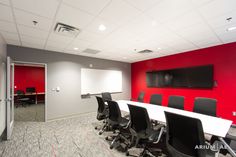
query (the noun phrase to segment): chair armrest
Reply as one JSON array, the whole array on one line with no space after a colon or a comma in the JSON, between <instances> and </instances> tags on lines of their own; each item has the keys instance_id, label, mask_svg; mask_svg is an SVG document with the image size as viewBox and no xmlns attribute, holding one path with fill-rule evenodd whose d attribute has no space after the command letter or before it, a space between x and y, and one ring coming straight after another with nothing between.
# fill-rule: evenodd
<instances>
[{"instance_id":1,"label":"chair armrest","mask_svg":"<svg viewBox=\"0 0 236 157\"><path fill-rule=\"evenodd\" d=\"M164 127L163 125L160 129L160 130L157 140L152 143L156 144L159 143L159 142L164 131Z\"/></svg>"}]
</instances>

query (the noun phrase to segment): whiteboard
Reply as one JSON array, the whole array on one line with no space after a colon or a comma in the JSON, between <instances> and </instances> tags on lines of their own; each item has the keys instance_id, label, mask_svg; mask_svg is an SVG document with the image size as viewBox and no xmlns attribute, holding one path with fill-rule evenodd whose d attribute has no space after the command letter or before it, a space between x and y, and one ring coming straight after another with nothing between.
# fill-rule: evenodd
<instances>
[{"instance_id":1,"label":"whiteboard","mask_svg":"<svg viewBox=\"0 0 236 157\"><path fill-rule=\"evenodd\" d=\"M81 71L81 95L90 94L98 94L104 92L111 92L109 93L116 92L122 92L122 71L110 70L91 69L86 68L82 68Z\"/></svg>"}]
</instances>

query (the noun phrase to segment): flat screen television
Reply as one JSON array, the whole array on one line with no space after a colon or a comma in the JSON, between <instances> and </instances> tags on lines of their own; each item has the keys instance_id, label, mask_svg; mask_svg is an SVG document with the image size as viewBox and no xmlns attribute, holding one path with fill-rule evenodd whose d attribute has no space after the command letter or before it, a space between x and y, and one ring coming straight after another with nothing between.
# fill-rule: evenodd
<instances>
[{"instance_id":1,"label":"flat screen television","mask_svg":"<svg viewBox=\"0 0 236 157\"><path fill-rule=\"evenodd\" d=\"M213 74L213 65L208 65L204 66L201 66L184 68L172 69L157 71L146 72L146 78L147 86L150 87L164 87L183 88L213 88L214 83Z\"/></svg>"}]
</instances>

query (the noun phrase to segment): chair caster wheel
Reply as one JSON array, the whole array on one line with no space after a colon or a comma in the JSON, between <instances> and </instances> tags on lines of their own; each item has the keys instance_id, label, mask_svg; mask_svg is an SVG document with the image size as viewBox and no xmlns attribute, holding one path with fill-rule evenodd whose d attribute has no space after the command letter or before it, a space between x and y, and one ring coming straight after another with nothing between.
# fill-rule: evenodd
<instances>
[{"instance_id":1,"label":"chair caster wheel","mask_svg":"<svg viewBox=\"0 0 236 157\"><path fill-rule=\"evenodd\" d=\"M102 135L102 132L99 132L99 135Z\"/></svg>"},{"instance_id":2,"label":"chair caster wheel","mask_svg":"<svg viewBox=\"0 0 236 157\"><path fill-rule=\"evenodd\" d=\"M110 146L110 149L113 149L113 146Z\"/></svg>"},{"instance_id":3,"label":"chair caster wheel","mask_svg":"<svg viewBox=\"0 0 236 157\"><path fill-rule=\"evenodd\" d=\"M95 131L96 130L99 128L95 127Z\"/></svg>"},{"instance_id":4,"label":"chair caster wheel","mask_svg":"<svg viewBox=\"0 0 236 157\"><path fill-rule=\"evenodd\" d=\"M107 138L106 136L105 140L109 140L108 136Z\"/></svg>"},{"instance_id":5,"label":"chair caster wheel","mask_svg":"<svg viewBox=\"0 0 236 157\"><path fill-rule=\"evenodd\" d=\"M127 150L126 155L127 156L129 156L129 152Z\"/></svg>"}]
</instances>

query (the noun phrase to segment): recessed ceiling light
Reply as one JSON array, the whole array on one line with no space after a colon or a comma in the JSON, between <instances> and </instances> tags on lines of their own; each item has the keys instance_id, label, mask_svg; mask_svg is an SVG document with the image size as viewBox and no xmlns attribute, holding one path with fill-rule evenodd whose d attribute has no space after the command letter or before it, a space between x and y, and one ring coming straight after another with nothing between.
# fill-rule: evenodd
<instances>
[{"instance_id":1,"label":"recessed ceiling light","mask_svg":"<svg viewBox=\"0 0 236 157\"><path fill-rule=\"evenodd\" d=\"M156 49L161 50L161 48L159 47Z\"/></svg>"},{"instance_id":2,"label":"recessed ceiling light","mask_svg":"<svg viewBox=\"0 0 236 157\"><path fill-rule=\"evenodd\" d=\"M156 26L157 24L157 22L156 21L152 21L152 26Z\"/></svg>"},{"instance_id":3,"label":"recessed ceiling light","mask_svg":"<svg viewBox=\"0 0 236 157\"><path fill-rule=\"evenodd\" d=\"M75 46L74 50L78 50L77 46L76 48Z\"/></svg>"},{"instance_id":4,"label":"recessed ceiling light","mask_svg":"<svg viewBox=\"0 0 236 157\"><path fill-rule=\"evenodd\" d=\"M232 27L227 28L227 31L231 31L236 30L236 26Z\"/></svg>"},{"instance_id":5,"label":"recessed ceiling light","mask_svg":"<svg viewBox=\"0 0 236 157\"><path fill-rule=\"evenodd\" d=\"M105 25L101 24L98 29L101 31L105 31L106 29Z\"/></svg>"}]
</instances>

